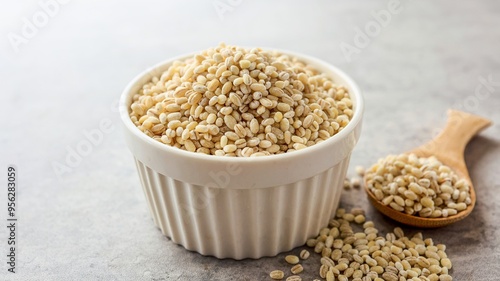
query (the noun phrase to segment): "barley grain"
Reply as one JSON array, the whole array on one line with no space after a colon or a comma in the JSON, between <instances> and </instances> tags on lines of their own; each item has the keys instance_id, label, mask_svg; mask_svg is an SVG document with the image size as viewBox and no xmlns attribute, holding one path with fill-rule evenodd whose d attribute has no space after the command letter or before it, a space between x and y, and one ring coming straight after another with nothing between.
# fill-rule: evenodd
<instances>
[{"instance_id":1,"label":"barley grain","mask_svg":"<svg viewBox=\"0 0 500 281\"><path fill-rule=\"evenodd\" d=\"M302 265L301 264L298 264L294 265L291 269L291 273L294 274L298 274L302 272L304 270Z\"/></svg>"},{"instance_id":2,"label":"barley grain","mask_svg":"<svg viewBox=\"0 0 500 281\"><path fill-rule=\"evenodd\" d=\"M286 262L290 264L293 264L294 265L299 263L299 257L298 257L295 255L287 255L285 258Z\"/></svg>"},{"instance_id":3,"label":"barley grain","mask_svg":"<svg viewBox=\"0 0 500 281\"><path fill-rule=\"evenodd\" d=\"M299 257L303 260L305 260L309 258L310 254L310 252L304 249L304 250L301 251Z\"/></svg>"},{"instance_id":4,"label":"barley grain","mask_svg":"<svg viewBox=\"0 0 500 281\"><path fill-rule=\"evenodd\" d=\"M280 270L275 270L270 273L270 277L275 280L282 280L284 277L284 272Z\"/></svg>"}]
</instances>

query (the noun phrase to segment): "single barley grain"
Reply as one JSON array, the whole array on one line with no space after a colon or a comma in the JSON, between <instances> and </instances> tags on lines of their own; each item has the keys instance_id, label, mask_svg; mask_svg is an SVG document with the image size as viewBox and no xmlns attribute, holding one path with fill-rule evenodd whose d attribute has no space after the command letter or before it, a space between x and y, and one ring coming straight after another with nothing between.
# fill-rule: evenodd
<instances>
[{"instance_id":1,"label":"single barley grain","mask_svg":"<svg viewBox=\"0 0 500 281\"><path fill-rule=\"evenodd\" d=\"M300 276L296 275L291 275L293 276L289 276L286 280L287 281L302 281L302 278Z\"/></svg>"},{"instance_id":2,"label":"single barley grain","mask_svg":"<svg viewBox=\"0 0 500 281\"><path fill-rule=\"evenodd\" d=\"M282 280L284 277L284 272L280 270L275 270L270 273L270 277L275 280Z\"/></svg>"},{"instance_id":3,"label":"single barley grain","mask_svg":"<svg viewBox=\"0 0 500 281\"><path fill-rule=\"evenodd\" d=\"M364 176L365 172L365 170L363 166L356 166L355 169L356 173L360 176Z\"/></svg>"},{"instance_id":4,"label":"single barley grain","mask_svg":"<svg viewBox=\"0 0 500 281\"><path fill-rule=\"evenodd\" d=\"M293 274L298 274L302 272L303 270L303 266L301 264L297 264L295 265L291 268L292 275Z\"/></svg>"},{"instance_id":5,"label":"single barley grain","mask_svg":"<svg viewBox=\"0 0 500 281\"><path fill-rule=\"evenodd\" d=\"M308 259L310 255L310 252L309 251L304 249L304 250L301 251L299 256L300 256L301 259L304 260Z\"/></svg>"},{"instance_id":6,"label":"single barley grain","mask_svg":"<svg viewBox=\"0 0 500 281\"><path fill-rule=\"evenodd\" d=\"M298 262L300 261L298 256L294 255L287 255L285 258L286 262L293 265L300 263Z\"/></svg>"}]
</instances>

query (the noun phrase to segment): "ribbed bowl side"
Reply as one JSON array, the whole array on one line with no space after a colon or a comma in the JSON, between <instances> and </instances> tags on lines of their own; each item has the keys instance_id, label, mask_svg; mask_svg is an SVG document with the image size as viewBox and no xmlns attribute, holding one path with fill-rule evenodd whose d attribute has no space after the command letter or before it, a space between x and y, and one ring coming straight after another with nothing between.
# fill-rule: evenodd
<instances>
[{"instance_id":1,"label":"ribbed bowl side","mask_svg":"<svg viewBox=\"0 0 500 281\"><path fill-rule=\"evenodd\" d=\"M321 228L327 225L338 205L349 161L349 156L335 166L315 176L290 184L267 188L245 189L216 188L194 185L173 179L158 173L136 160L137 167L147 202L155 223L168 238L190 250L219 258L231 258L238 259L274 256L281 252L287 251L304 244L307 239L317 234Z\"/></svg>"}]
</instances>

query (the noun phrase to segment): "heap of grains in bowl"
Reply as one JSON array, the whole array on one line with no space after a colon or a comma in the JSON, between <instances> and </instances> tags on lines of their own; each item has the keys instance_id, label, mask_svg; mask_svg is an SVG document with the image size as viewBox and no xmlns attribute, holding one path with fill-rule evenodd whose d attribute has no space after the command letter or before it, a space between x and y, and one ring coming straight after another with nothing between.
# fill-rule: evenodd
<instances>
[{"instance_id":1,"label":"heap of grains in bowl","mask_svg":"<svg viewBox=\"0 0 500 281\"><path fill-rule=\"evenodd\" d=\"M444 165L434 157L426 158L418 157L413 154L403 154L399 155L389 155L388 157L381 159L369 169L365 173L367 187L375 196L383 204L401 212L411 215L434 218L451 216L465 210L471 203L469 183L464 179L460 179L456 173L452 171L450 167Z\"/></svg>"},{"instance_id":2,"label":"heap of grains in bowl","mask_svg":"<svg viewBox=\"0 0 500 281\"><path fill-rule=\"evenodd\" d=\"M323 141L339 132L346 126L353 116L353 105L347 89L343 85L338 85L327 75L294 57L274 51L269 51L258 48L249 49L221 44L217 47L203 51L183 61L176 61L159 77L155 77L134 95L129 116L136 126L147 135L158 141L184 150L212 155L249 157L277 154L299 150Z\"/></svg>"}]
</instances>

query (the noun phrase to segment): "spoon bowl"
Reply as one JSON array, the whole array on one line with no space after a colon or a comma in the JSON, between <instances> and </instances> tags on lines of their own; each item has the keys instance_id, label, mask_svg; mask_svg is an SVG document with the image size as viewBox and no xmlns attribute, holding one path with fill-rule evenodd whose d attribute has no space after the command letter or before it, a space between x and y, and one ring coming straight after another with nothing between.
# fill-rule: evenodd
<instances>
[{"instance_id":1,"label":"spoon bowl","mask_svg":"<svg viewBox=\"0 0 500 281\"><path fill-rule=\"evenodd\" d=\"M459 177L466 180L470 186L470 192L471 204L464 210L459 212L455 215L449 216L445 218L425 218L400 212L388 206L382 204L368 188L366 182L366 175L364 179L364 184L368 197L375 208L385 215L397 221L407 225L424 228L434 228L448 225L461 220L468 216L472 211L476 202L476 194L465 162L464 155L465 148L468 142L479 132L492 124L490 120L471 114L455 110L449 110L447 124L441 133L435 138L427 143L408 152L414 154L419 157L429 157L434 156L443 164L450 167Z\"/></svg>"}]
</instances>

